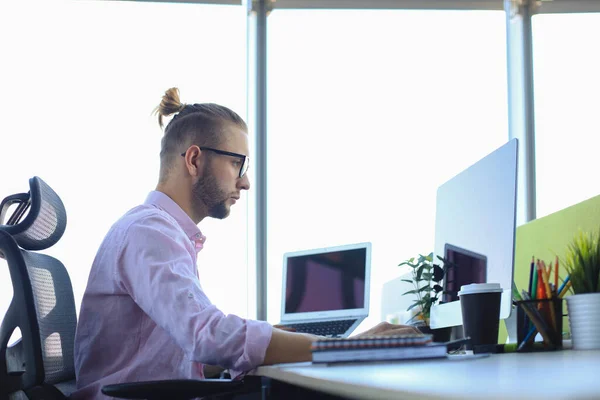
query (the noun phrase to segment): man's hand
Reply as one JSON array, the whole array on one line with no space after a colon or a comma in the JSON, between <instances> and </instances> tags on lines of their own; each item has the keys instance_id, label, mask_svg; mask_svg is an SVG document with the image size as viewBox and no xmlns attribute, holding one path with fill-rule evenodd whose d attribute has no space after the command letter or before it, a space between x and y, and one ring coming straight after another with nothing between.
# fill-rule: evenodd
<instances>
[{"instance_id":1,"label":"man's hand","mask_svg":"<svg viewBox=\"0 0 600 400\"><path fill-rule=\"evenodd\" d=\"M374 327L364 332L352 337L356 338L375 335L380 336L404 335L419 334L423 334L416 327L405 325L399 325L391 324L387 322L382 322Z\"/></svg>"},{"instance_id":2,"label":"man's hand","mask_svg":"<svg viewBox=\"0 0 600 400\"><path fill-rule=\"evenodd\" d=\"M311 361L312 357L311 346L314 341L324 339L323 337L309 334L289 332L292 329L279 325L274 325L271 339L264 358L263 365L268 365L280 363ZM353 337L361 337L375 335L383 335L388 336L393 335L422 334L417 328L411 326L390 324L386 322L382 322L369 330Z\"/></svg>"}]
</instances>

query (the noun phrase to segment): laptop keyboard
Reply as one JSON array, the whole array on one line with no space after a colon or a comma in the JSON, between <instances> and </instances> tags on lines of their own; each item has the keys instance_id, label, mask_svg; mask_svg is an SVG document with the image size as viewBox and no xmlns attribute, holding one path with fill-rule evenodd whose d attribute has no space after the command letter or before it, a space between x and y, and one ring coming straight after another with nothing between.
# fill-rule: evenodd
<instances>
[{"instance_id":1,"label":"laptop keyboard","mask_svg":"<svg viewBox=\"0 0 600 400\"><path fill-rule=\"evenodd\" d=\"M302 323L286 324L286 326L296 329L297 332L308 333L323 336L337 337L343 335L352 325L357 319L351 319L347 320L326 321L307 323Z\"/></svg>"}]
</instances>

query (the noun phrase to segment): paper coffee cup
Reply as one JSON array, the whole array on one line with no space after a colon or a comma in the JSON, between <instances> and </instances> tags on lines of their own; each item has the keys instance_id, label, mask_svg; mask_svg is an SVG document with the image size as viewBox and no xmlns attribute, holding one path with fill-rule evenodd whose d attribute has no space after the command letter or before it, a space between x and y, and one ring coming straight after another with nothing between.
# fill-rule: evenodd
<instances>
[{"instance_id":1,"label":"paper coffee cup","mask_svg":"<svg viewBox=\"0 0 600 400\"><path fill-rule=\"evenodd\" d=\"M503 290L499 283L485 283L481 284L475 284L463 285L458 294L461 304L462 317L464 333L464 337L471 337L471 345L466 347L472 349L474 346L498 344L498 337L501 297Z\"/></svg>"},{"instance_id":2,"label":"paper coffee cup","mask_svg":"<svg viewBox=\"0 0 600 400\"><path fill-rule=\"evenodd\" d=\"M478 284L473 284L465 285L461 286L461 290L459 291L458 296L471 294L484 293L494 293L498 292L502 293L503 291L500 284L496 283L480 283Z\"/></svg>"}]
</instances>

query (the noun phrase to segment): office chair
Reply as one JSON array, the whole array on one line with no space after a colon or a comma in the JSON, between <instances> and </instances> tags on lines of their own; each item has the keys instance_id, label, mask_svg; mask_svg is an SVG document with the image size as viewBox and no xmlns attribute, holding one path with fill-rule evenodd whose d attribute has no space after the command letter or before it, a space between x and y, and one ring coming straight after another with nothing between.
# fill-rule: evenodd
<instances>
[{"instance_id":1,"label":"office chair","mask_svg":"<svg viewBox=\"0 0 600 400\"><path fill-rule=\"evenodd\" d=\"M13 298L0 327L0 399L24 397L31 399L64 399L75 389L75 376L73 358L73 347L76 325L76 315L72 289L68 274L62 263L53 257L36 252L51 247L62 237L66 227L66 215L63 203L53 190L38 177L32 177L29 182L31 191L6 197L0 204L0 256L7 261L13 290ZM9 347L8 342L16 327L21 331L21 339ZM8 217L9 210L16 205L14 212Z\"/></svg>"},{"instance_id":2,"label":"office chair","mask_svg":"<svg viewBox=\"0 0 600 400\"><path fill-rule=\"evenodd\" d=\"M62 263L54 257L36 252L48 248L57 243L65 231L67 219L64 205L54 190L38 177L29 179L30 191L6 197L0 204L0 256L7 261L13 289L13 298L0 327L0 400L11 398L25 398L31 400L64 400L75 391L74 342L77 319L71 282L67 271ZM124 383L104 386L101 393L118 398L153 399L186 399L219 395L230 397L234 395L260 392L261 380L257 377L248 377L243 380L218 379L194 380L170 380ZM8 347L9 338L17 327L21 332L21 339Z\"/></svg>"}]
</instances>

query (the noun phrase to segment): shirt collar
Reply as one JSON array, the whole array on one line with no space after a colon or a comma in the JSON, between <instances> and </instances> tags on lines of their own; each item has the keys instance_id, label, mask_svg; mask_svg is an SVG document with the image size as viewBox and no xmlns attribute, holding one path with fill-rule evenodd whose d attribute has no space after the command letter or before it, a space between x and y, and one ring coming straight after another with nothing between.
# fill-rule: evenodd
<instances>
[{"instance_id":1,"label":"shirt collar","mask_svg":"<svg viewBox=\"0 0 600 400\"><path fill-rule=\"evenodd\" d=\"M144 204L155 206L163 210L173 217L177 222L186 234L194 242L197 251L201 250L206 239L198 227L179 205L177 203L164 193L159 191L151 191L148 195Z\"/></svg>"}]
</instances>

